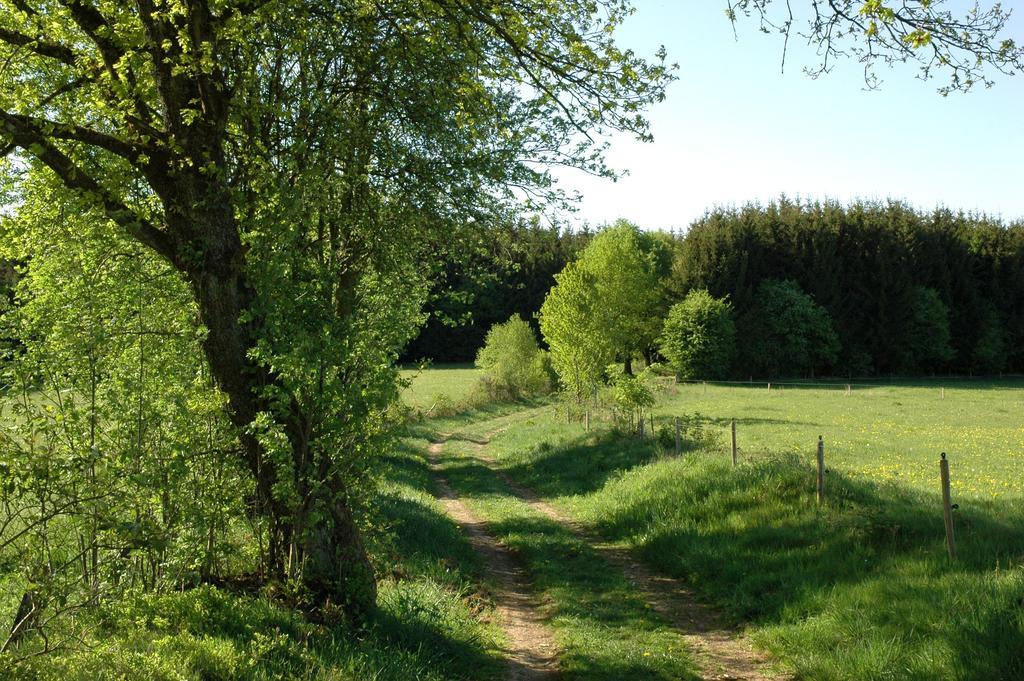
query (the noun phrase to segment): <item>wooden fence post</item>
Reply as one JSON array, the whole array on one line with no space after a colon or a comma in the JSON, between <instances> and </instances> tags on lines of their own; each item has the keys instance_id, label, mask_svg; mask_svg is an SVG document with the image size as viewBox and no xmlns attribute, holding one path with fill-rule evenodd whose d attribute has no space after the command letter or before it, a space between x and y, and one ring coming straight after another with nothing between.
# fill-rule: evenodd
<instances>
[{"instance_id":1,"label":"wooden fence post","mask_svg":"<svg viewBox=\"0 0 1024 681\"><path fill-rule=\"evenodd\" d=\"M954 533L950 489L950 481L948 461L944 452L942 452L940 462L940 472L942 491L944 520L946 535L946 540L949 558L953 561L956 557L956 553Z\"/></svg>"},{"instance_id":2,"label":"wooden fence post","mask_svg":"<svg viewBox=\"0 0 1024 681\"><path fill-rule=\"evenodd\" d=\"M705 381L703 381L703 394L706 395L707 389L707 382Z\"/></svg>"},{"instance_id":3,"label":"wooden fence post","mask_svg":"<svg viewBox=\"0 0 1024 681\"><path fill-rule=\"evenodd\" d=\"M817 446L817 503L822 504L825 498L824 455L824 445L822 436L820 434Z\"/></svg>"},{"instance_id":4,"label":"wooden fence post","mask_svg":"<svg viewBox=\"0 0 1024 681\"><path fill-rule=\"evenodd\" d=\"M848 384L846 386L846 394L848 397L851 393L851 386L852 385Z\"/></svg>"},{"instance_id":5,"label":"wooden fence post","mask_svg":"<svg viewBox=\"0 0 1024 681\"><path fill-rule=\"evenodd\" d=\"M655 426L655 422L653 412L649 413L650 427L650 434L652 439L657 437Z\"/></svg>"},{"instance_id":6,"label":"wooden fence post","mask_svg":"<svg viewBox=\"0 0 1024 681\"><path fill-rule=\"evenodd\" d=\"M768 382L767 387L767 392L771 393L771 382Z\"/></svg>"},{"instance_id":7,"label":"wooden fence post","mask_svg":"<svg viewBox=\"0 0 1024 681\"><path fill-rule=\"evenodd\" d=\"M737 464L737 449L736 426L736 421L734 417L731 422L732 455L732 461L734 468Z\"/></svg>"},{"instance_id":8,"label":"wooden fence post","mask_svg":"<svg viewBox=\"0 0 1024 681\"><path fill-rule=\"evenodd\" d=\"M677 456L681 454L681 425L679 417L675 417L674 421L675 431L675 453Z\"/></svg>"},{"instance_id":9,"label":"wooden fence post","mask_svg":"<svg viewBox=\"0 0 1024 681\"><path fill-rule=\"evenodd\" d=\"M940 387L940 399L944 399L944 387Z\"/></svg>"},{"instance_id":10,"label":"wooden fence post","mask_svg":"<svg viewBox=\"0 0 1024 681\"><path fill-rule=\"evenodd\" d=\"M585 430L588 431L590 430L590 410L588 409L585 413Z\"/></svg>"}]
</instances>

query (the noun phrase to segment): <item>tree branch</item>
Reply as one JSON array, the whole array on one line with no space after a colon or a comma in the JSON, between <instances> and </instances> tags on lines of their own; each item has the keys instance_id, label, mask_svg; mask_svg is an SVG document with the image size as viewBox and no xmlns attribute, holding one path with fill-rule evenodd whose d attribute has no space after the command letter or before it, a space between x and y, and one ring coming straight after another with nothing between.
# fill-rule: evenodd
<instances>
[{"instance_id":1,"label":"tree branch","mask_svg":"<svg viewBox=\"0 0 1024 681\"><path fill-rule=\"evenodd\" d=\"M107 217L120 226L135 239L152 249L172 263L176 261L175 249L168 235L132 210L83 170L70 158L33 127L19 123L17 117L5 112L0 115L0 127L11 136L13 143L31 153L56 174L68 188L78 191L93 198L104 211Z\"/></svg>"},{"instance_id":2,"label":"tree branch","mask_svg":"<svg viewBox=\"0 0 1024 681\"><path fill-rule=\"evenodd\" d=\"M41 40L15 31L0 27L0 41L18 47L24 47L37 55L57 60L73 67L76 63L75 53L69 48L58 43Z\"/></svg>"},{"instance_id":3,"label":"tree branch","mask_svg":"<svg viewBox=\"0 0 1024 681\"><path fill-rule=\"evenodd\" d=\"M130 161L135 162L140 153L145 153L153 150L146 146L129 143L117 137L87 127L62 123L41 118L9 113L5 111L0 111L0 121L9 122L18 127L29 130L41 138L45 136L54 139L74 140L104 149Z\"/></svg>"}]
</instances>

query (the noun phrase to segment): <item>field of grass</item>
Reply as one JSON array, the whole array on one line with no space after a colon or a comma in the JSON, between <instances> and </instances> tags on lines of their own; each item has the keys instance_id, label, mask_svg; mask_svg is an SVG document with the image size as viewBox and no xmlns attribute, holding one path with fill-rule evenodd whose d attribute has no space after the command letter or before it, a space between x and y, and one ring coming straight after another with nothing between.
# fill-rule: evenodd
<instances>
[{"instance_id":1,"label":"field of grass","mask_svg":"<svg viewBox=\"0 0 1024 681\"><path fill-rule=\"evenodd\" d=\"M466 401L472 394L482 372L471 364L438 364L424 370L413 368L406 368L401 371L402 378L411 382L402 392L402 398L409 406L427 411L436 403L442 395L454 406Z\"/></svg>"},{"instance_id":2,"label":"field of grass","mask_svg":"<svg viewBox=\"0 0 1024 681\"><path fill-rule=\"evenodd\" d=\"M802 680L948 679L1016 681L1024 673L1024 382L946 382L907 385L844 388L689 385L665 386L654 409L659 427L682 415L716 437L688 443L679 458L653 440L621 435L597 411L589 433L549 402L480 405L451 417L412 421L397 450L380 460L381 491L371 515L371 551L380 579L380 610L364 630L312 622L272 601L212 588L126 599L83 615L77 635L87 644L37 658L17 671L19 678L274 679L492 679L501 677L503 634L489 597L489 576L459 529L433 497L433 480L425 458L427 443L442 433L456 433L440 457L447 479L462 499L527 569L562 650L559 666L567 679L693 679L698 672L680 636L645 605L629 582L585 542L513 496L497 473L474 459L478 440L492 433L487 452L501 470L612 543L631 547L653 569L685 581ZM433 368L414 377L405 400L425 410L438 394L465 401L476 382L477 370L466 366ZM939 451L950 453L960 560L952 564L946 557L936 469ZM814 502L814 445L820 433L826 440L828 502L821 508ZM728 464L729 419L737 419L742 465Z\"/></svg>"},{"instance_id":3,"label":"field of grass","mask_svg":"<svg viewBox=\"0 0 1024 681\"><path fill-rule=\"evenodd\" d=\"M509 475L611 540L635 547L647 563L668 575L683 578L804 679L1024 679L1024 509L1019 490L1022 466L1009 457L1020 440L1020 384L960 384L939 396L938 386L880 387L845 396L839 391L710 387L681 385L675 394L663 395L657 412L662 415L702 412L725 435L729 418L736 416L745 456L741 466L733 470L722 448L689 451L674 458L652 442L613 435L603 424L590 433L551 410L526 412L495 435L488 451ZM951 565L946 556L938 486L937 451L950 451L954 469L959 560ZM829 441L828 503L820 509L814 501L813 446L820 432ZM495 429L485 420L462 427L469 438Z\"/></svg>"},{"instance_id":4,"label":"field of grass","mask_svg":"<svg viewBox=\"0 0 1024 681\"><path fill-rule=\"evenodd\" d=\"M946 380L900 385L855 386L848 396L843 386L766 386L684 384L670 388L654 410L656 419L698 413L720 434L723 448L729 447L729 420L735 417L741 456L754 459L767 453L792 452L812 462L819 434L825 439L827 466L838 471L882 482L891 481L930 492L939 489L938 463L941 452L946 452L951 462L953 496L960 498L1024 498L1024 381L952 381Z\"/></svg>"}]
</instances>

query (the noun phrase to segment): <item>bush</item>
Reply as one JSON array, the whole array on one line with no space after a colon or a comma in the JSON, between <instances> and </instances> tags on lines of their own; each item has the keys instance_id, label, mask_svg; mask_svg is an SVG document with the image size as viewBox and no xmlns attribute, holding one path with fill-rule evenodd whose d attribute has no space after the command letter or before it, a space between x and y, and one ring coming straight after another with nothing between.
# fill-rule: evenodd
<instances>
[{"instance_id":1,"label":"bush","mask_svg":"<svg viewBox=\"0 0 1024 681\"><path fill-rule=\"evenodd\" d=\"M735 328L732 305L728 300L715 298L706 290L694 290L668 311L660 341L660 351L680 378L721 378L727 375L732 361L735 348Z\"/></svg>"},{"instance_id":2,"label":"bush","mask_svg":"<svg viewBox=\"0 0 1024 681\"><path fill-rule=\"evenodd\" d=\"M684 415L680 417L680 433L683 452L697 450L714 451L723 448L723 436L720 428L716 428L712 420L698 413L690 415ZM674 451L675 443L675 432L674 421L668 421L659 426L657 432L657 442L665 452Z\"/></svg>"},{"instance_id":3,"label":"bush","mask_svg":"<svg viewBox=\"0 0 1024 681\"><path fill-rule=\"evenodd\" d=\"M742 319L741 329L744 340L744 366L751 374L762 376L793 376L811 374L833 365L838 357L840 344L829 313L819 305L794 282L767 279L761 282L754 299L753 309Z\"/></svg>"},{"instance_id":4,"label":"bush","mask_svg":"<svg viewBox=\"0 0 1024 681\"><path fill-rule=\"evenodd\" d=\"M612 399L615 406L615 417L618 425L638 433L643 431L647 410L656 403L649 379L652 373L646 369L638 375L627 374L617 365L613 365L608 368L612 383L611 390Z\"/></svg>"},{"instance_id":5,"label":"bush","mask_svg":"<svg viewBox=\"0 0 1024 681\"><path fill-rule=\"evenodd\" d=\"M493 399L513 399L545 393L551 389L550 360L539 347L533 331L527 322L514 315L507 322L495 325L488 331L484 346L477 354L476 365L485 371L480 383Z\"/></svg>"}]
</instances>

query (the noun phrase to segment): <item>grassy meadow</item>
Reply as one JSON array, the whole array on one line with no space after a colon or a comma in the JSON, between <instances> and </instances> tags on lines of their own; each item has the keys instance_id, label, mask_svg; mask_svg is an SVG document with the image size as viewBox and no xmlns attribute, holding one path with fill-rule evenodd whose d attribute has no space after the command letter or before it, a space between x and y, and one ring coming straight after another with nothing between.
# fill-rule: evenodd
<instances>
[{"instance_id":1,"label":"grassy meadow","mask_svg":"<svg viewBox=\"0 0 1024 681\"><path fill-rule=\"evenodd\" d=\"M699 414L706 426L721 434L722 449L729 448L729 421L736 418L738 447L745 458L756 458L769 453L793 452L812 461L819 434L825 439L827 466L838 471L881 482L892 482L927 491L939 490L939 454L946 451L951 463L951 487L954 497L987 498L1024 498L1024 380L986 381L945 380L898 385L854 385L848 395L844 385L773 385L770 391L764 383L749 386L690 383L669 387L654 410L656 419Z\"/></svg>"},{"instance_id":2,"label":"grassy meadow","mask_svg":"<svg viewBox=\"0 0 1024 681\"><path fill-rule=\"evenodd\" d=\"M439 402L454 406L464 404L472 395L482 372L471 364L438 364L425 369L410 367L401 370L401 378L409 383L402 392L402 400L411 407L424 411L429 410Z\"/></svg>"},{"instance_id":3,"label":"grassy meadow","mask_svg":"<svg viewBox=\"0 0 1024 681\"><path fill-rule=\"evenodd\" d=\"M668 388L660 395L655 417L701 413L704 431L679 458L653 440L620 436L599 420L589 434L552 407L527 409L509 416L462 417L436 423L437 430L455 430L474 440L493 433L488 451L504 472L612 541L634 547L647 563L668 575L683 578L801 679L1024 679L1024 504L1020 493L1021 391L1020 383L946 383L943 400L937 383L844 390L721 386L685 385ZM547 590L546 567L558 557L542 556L553 537L495 486L487 470L466 457L462 489L528 561L540 560L537 581ZM945 552L937 463L939 451L948 451L952 463L959 560L951 564ZM821 508L815 503L813 456L818 433L826 437L828 502ZM733 469L728 460L728 421L735 415L742 449L740 467ZM473 449L467 445L452 451L469 458ZM564 583L573 570L553 570Z\"/></svg>"}]
</instances>

